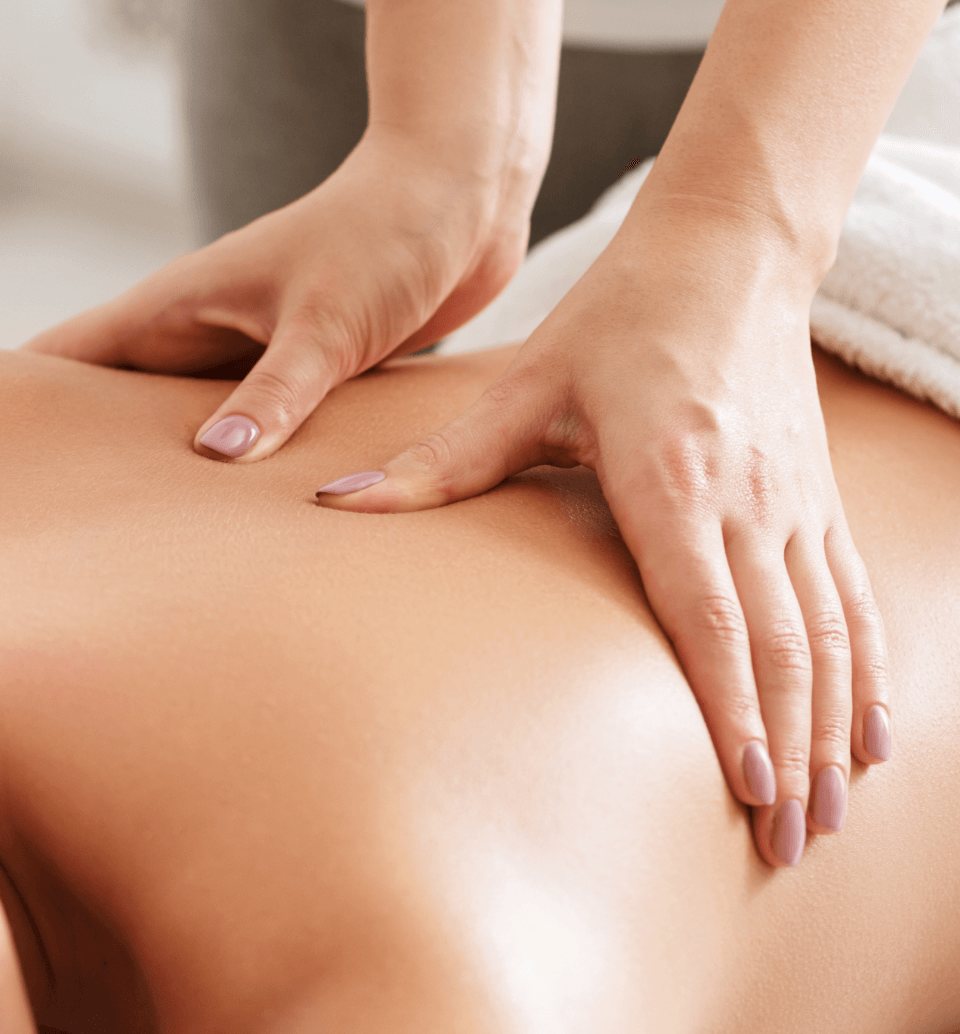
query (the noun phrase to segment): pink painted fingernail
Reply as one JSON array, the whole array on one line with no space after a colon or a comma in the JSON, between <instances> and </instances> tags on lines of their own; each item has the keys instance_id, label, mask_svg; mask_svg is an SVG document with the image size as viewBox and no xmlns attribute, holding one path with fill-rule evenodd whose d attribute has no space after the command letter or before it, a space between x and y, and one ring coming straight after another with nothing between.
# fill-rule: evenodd
<instances>
[{"instance_id":1,"label":"pink painted fingernail","mask_svg":"<svg viewBox=\"0 0 960 1034\"><path fill-rule=\"evenodd\" d=\"M806 831L806 822L803 806L798 799L789 799L783 803L774 817L772 826L771 847L775 856L786 865L794 865L799 861L804 847Z\"/></svg>"},{"instance_id":2,"label":"pink painted fingernail","mask_svg":"<svg viewBox=\"0 0 960 1034\"><path fill-rule=\"evenodd\" d=\"M246 454L260 436L260 428L251 418L239 415L231 415L221 419L211 426L198 440L201 445L228 458L237 458Z\"/></svg>"},{"instance_id":3,"label":"pink painted fingernail","mask_svg":"<svg viewBox=\"0 0 960 1034\"><path fill-rule=\"evenodd\" d=\"M891 736L889 720L885 709L879 705L873 705L867 711L864 717L863 738L864 748L869 755L881 762L889 759L891 752Z\"/></svg>"},{"instance_id":4,"label":"pink painted fingernail","mask_svg":"<svg viewBox=\"0 0 960 1034\"><path fill-rule=\"evenodd\" d=\"M843 826L847 803L847 786L843 771L835 765L824 767L815 777L812 789L812 804L811 813L814 820L819 826L835 831L840 831Z\"/></svg>"},{"instance_id":5,"label":"pink painted fingernail","mask_svg":"<svg viewBox=\"0 0 960 1034\"><path fill-rule=\"evenodd\" d=\"M385 479L386 475L383 471L369 471L356 473L342 477L320 487L316 493L318 497L325 494L344 495L356 492L372 486Z\"/></svg>"},{"instance_id":6,"label":"pink painted fingernail","mask_svg":"<svg viewBox=\"0 0 960 1034\"><path fill-rule=\"evenodd\" d=\"M742 764L745 782L749 791L761 804L768 805L774 803L776 796L776 783L774 770L767 751L760 741L750 741L744 750Z\"/></svg>"}]
</instances>

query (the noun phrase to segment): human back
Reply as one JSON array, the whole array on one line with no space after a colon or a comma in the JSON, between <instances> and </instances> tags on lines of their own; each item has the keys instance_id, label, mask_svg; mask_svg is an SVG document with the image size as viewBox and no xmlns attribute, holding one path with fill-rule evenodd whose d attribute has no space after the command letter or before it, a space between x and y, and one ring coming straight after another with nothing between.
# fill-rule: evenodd
<instances>
[{"instance_id":1,"label":"human back","mask_svg":"<svg viewBox=\"0 0 960 1034\"><path fill-rule=\"evenodd\" d=\"M244 467L208 464L190 450L190 426L229 386L216 382L162 379L26 355L0 355L0 468L6 485L0 554L11 591L1 596L5 861L28 888L61 978L46 1015L84 1014L70 999L72 957L56 924L67 914L76 942L108 945L114 994L132 992L113 1029L222 1030L634 1030L639 1015L657 1030L813 1029L933 1031L958 1010L947 994L924 996L957 959L950 919L960 893L949 799L960 778L953 682L956 665L960 432L946 418L824 361L819 367L822 397L844 501L869 556L891 636L898 716L898 761L887 770L854 773L848 829L841 838L816 838L799 873L770 872L755 856L746 815L728 794L695 701L645 604L639 580L589 472L538 469L482 497L438 511L382 517L321 510L311 504L316 479L398 445L471 400L512 357L506 353L406 361L343 386L272 462ZM882 974L910 968L913 981L877 989L866 962ZM938 780L921 763L933 749ZM80 996L96 997L91 973Z\"/></svg>"}]
</instances>

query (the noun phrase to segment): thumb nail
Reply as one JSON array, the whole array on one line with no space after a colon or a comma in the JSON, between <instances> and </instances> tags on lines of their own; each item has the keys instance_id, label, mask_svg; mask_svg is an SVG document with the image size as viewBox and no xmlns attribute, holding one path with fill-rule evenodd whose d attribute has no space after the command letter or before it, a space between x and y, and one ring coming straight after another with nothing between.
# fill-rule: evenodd
<instances>
[{"instance_id":1,"label":"thumb nail","mask_svg":"<svg viewBox=\"0 0 960 1034\"><path fill-rule=\"evenodd\" d=\"M229 458L238 458L247 453L260 436L260 428L251 418L238 415L231 415L221 419L211 426L199 439L199 444L212 451Z\"/></svg>"},{"instance_id":2,"label":"thumb nail","mask_svg":"<svg viewBox=\"0 0 960 1034\"><path fill-rule=\"evenodd\" d=\"M381 471L366 471L352 474L345 476L321 486L316 493L318 497L325 494L342 495L353 493L372 486L386 479L386 474Z\"/></svg>"}]
</instances>

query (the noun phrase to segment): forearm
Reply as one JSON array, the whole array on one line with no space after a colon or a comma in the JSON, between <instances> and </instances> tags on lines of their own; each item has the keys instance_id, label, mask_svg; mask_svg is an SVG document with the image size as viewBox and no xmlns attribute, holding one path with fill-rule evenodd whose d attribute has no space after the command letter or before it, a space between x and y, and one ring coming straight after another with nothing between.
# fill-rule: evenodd
<instances>
[{"instance_id":1,"label":"forearm","mask_svg":"<svg viewBox=\"0 0 960 1034\"><path fill-rule=\"evenodd\" d=\"M456 3L437 3L433 0L368 0L367 69L370 99L370 127L411 133L436 161L448 164L502 193L511 206L530 212L545 169L552 141L560 44L561 0L460 0Z\"/></svg>"},{"instance_id":2,"label":"forearm","mask_svg":"<svg viewBox=\"0 0 960 1034\"><path fill-rule=\"evenodd\" d=\"M943 0L728 0L692 87L634 212L639 216L644 204L677 194L736 210L779 237L821 278L831 263L844 215L870 152L931 26L944 5Z\"/></svg>"}]
</instances>

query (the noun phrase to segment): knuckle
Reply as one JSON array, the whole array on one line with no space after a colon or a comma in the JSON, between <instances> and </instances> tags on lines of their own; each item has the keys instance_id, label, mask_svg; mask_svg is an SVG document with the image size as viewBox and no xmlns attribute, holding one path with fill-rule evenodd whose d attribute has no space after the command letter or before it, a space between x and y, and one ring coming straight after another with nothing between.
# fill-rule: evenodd
<instances>
[{"instance_id":1,"label":"knuckle","mask_svg":"<svg viewBox=\"0 0 960 1034\"><path fill-rule=\"evenodd\" d=\"M726 720L732 725L739 729L753 730L759 716L759 704L755 694L744 690L733 690L725 698L723 704L723 713Z\"/></svg>"},{"instance_id":2,"label":"knuckle","mask_svg":"<svg viewBox=\"0 0 960 1034\"><path fill-rule=\"evenodd\" d=\"M826 713L814 715L812 730L812 741L828 744L848 752L849 748L851 727L851 719L848 713L840 711L827 711Z\"/></svg>"},{"instance_id":3,"label":"knuckle","mask_svg":"<svg viewBox=\"0 0 960 1034\"><path fill-rule=\"evenodd\" d=\"M438 489L443 490L450 487L453 467L453 448L449 439L442 431L429 433L408 449L408 457L424 469L427 475Z\"/></svg>"},{"instance_id":4,"label":"knuckle","mask_svg":"<svg viewBox=\"0 0 960 1034\"><path fill-rule=\"evenodd\" d=\"M865 589L861 589L852 594L846 601L845 606L851 622L865 629L872 629L877 628L882 624L878 606L872 592Z\"/></svg>"},{"instance_id":5,"label":"knuckle","mask_svg":"<svg viewBox=\"0 0 960 1034\"><path fill-rule=\"evenodd\" d=\"M777 486L769 457L754 445L750 450L745 477L746 494L752 519L761 523L767 522L777 494Z\"/></svg>"},{"instance_id":6,"label":"knuckle","mask_svg":"<svg viewBox=\"0 0 960 1034\"><path fill-rule=\"evenodd\" d=\"M727 646L746 646L748 639L746 622L739 602L730 596L722 593L713 593L702 598L695 604L695 632L700 632Z\"/></svg>"},{"instance_id":7,"label":"knuckle","mask_svg":"<svg viewBox=\"0 0 960 1034\"><path fill-rule=\"evenodd\" d=\"M789 777L795 777L799 780L807 781L809 775L809 753L806 748L799 745L788 745L780 748L772 759L777 772Z\"/></svg>"},{"instance_id":8,"label":"knuckle","mask_svg":"<svg viewBox=\"0 0 960 1034\"><path fill-rule=\"evenodd\" d=\"M708 497L715 475L714 464L706 454L697 436L683 435L664 442L659 449L660 465L664 485L669 495L684 501L698 501Z\"/></svg>"},{"instance_id":9,"label":"knuckle","mask_svg":"<svg viewBox=\"0 0 960 1034\"><path fill-rule=\"evenodd\" d=\"M293 424L296 413L299 407L300 393L297 385L281 375L267 369L251 372L246 379L246 387L257 395L261 403L269 408L276 422L281 429L286 429Z\"/></svg>"},{"instance_id":10,"label":"knuckle","mask_svg":"<svg viewBox=\"0 0 960 1034\"><path fill-rule=\"evenodd\" d=\"M857 666L857 678L872 696L882 697L885 693L889 678L889 672L886 658L880 654L869 656Z\"/></svg>"},{"instance_id":11,"label":"knuckle","mask_svg":"<svg viewBox=\"0 0 960 1034\"><path fill-rule=\"evenodd\" d=\"M729 414L724 407L708 397L701 395L687 398L683 401L679 416L687 436L691 439L703 439L707 437L723 434L729 421Z\"/></svg>"},{"instance_id":12,"label":"knuckle","mask_svg":"<svg viewBox=\"0 0 960 1034\"><path fill-rule=\"evenodd\" d=\"M784 674L809 675L812 669L810 650L804 631L792 623L780 623L768 634L763 646L763 650L769 662L776 671Z\"/></svg>"},{"instance_id":13,"label":"knuckle","mask_svg":"<svg viewBox=\"0 0 960 1034\"><path fill-rule=\"evenodd\" d=\"M817 653L836 655L843 655L849 653L849 638L846 623L841 613L831 610L817 613L808 621L807 634L811 651Z\"/></svg>"}]
</instances>

